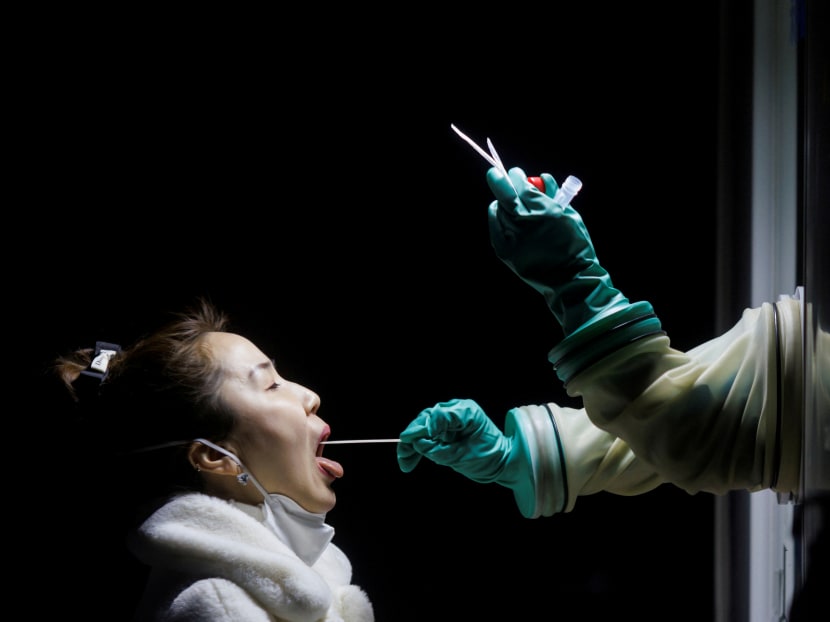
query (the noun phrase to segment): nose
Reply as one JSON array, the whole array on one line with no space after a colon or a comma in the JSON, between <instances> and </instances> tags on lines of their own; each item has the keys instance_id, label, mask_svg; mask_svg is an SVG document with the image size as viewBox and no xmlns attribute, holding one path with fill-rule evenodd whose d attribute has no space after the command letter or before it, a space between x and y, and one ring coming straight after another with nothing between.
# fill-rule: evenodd
<instances>
[{"instance_id":1,"label":"nose","mask_svg":"<svg viewBox=\"0 0 830 622\"><path fill-rule=\"evenodd\" d=\"M303 401L305 409L308 414L316 413L319 408L321 400L317 393L303 386Z\"/></svg>"}]
</instances>

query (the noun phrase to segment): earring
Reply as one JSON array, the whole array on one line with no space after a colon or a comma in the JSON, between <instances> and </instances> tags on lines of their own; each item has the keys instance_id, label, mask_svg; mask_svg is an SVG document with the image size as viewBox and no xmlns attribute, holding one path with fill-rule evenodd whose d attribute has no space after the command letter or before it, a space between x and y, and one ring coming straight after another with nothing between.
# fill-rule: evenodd
<instances>
[{"instance_id":1,"label":"earring","mask_svg":"<svg viewBox=\"0 0 830 622\"><path fill-rule=\"evenodd\" d=\"M247 473L242 473L238 475L237 476L237 480L240 484L244 486L248 484L249 474Z\"/></svg>"}]
</instances>

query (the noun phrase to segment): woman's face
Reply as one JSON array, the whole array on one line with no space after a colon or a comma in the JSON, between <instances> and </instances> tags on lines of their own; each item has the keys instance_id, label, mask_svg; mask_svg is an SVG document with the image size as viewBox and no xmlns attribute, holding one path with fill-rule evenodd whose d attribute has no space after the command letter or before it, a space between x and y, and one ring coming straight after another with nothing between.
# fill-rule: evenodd
<instances>
[{"instance_id":1,"label":"woman's face","mask_svg":"<svg viewBox=\"0 0 830 622\"><path fill-rule=\"evenodd\" d=\"M341 464L322 457L322 442L330 435L330 428L316 413L320 403L320 397L308 388L286 380L279 375L271 360L247 339L234 333L212 332L204 336L214 355L224 371L224 380L220 389L221 399L235 411L236 420L231 434L223 445L235 453L266 491L286 495L309 512L324 513L334 508L336 498L330 484L344 473Z\"/></svg>"}]
</instances>

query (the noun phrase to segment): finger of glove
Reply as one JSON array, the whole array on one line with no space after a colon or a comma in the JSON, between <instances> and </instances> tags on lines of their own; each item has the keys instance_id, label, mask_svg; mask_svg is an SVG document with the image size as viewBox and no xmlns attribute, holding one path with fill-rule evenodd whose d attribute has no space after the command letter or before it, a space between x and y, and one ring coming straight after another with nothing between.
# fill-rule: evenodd
<instances>
[{"instance_id":1,"label":"finger of glove","mask_svg":"<svg viewBox=\"0 0 830 622\"><path fill-rule=\"evenodd\" d=\"M540 176L545 184L545 188L544 192L540 190L534 185L529 182L521 186L517 186L519 189L518 198L520 203L524 209L519 209L515 210L515 217L518 218L525 216L534 216L548 214L558 215L563 213L563 208L553 200L559 188L552 175L543 172Z\"/></svg>"},{"instance_id":2,"label":"finger of glove","mask_svg":"<svg viewBox=\"0 0 830 622\"><path fill-rule=\"evenodd\" d=\"M400 440L400 444L410 443L416 439L424 437L429 435L428 425L431 409L424 409L409 423L399 436Z\"/></svg>"},{"instance_id":3,"label":"finger of glove","mask_svg":"<svg viewBox=\"0 0 830 622\"><path fill-rule=\"evenodd\" d=\"M420 439L429 437L430 433L428 424L430 416L431 409L425 409L418 414L407 426L399 436L400 440L397 447L397 458L400 469L406 473L410 472L417 466L420 461L422 453L415 447L414 442Z\"/></svg>"},{"instance_id":4,"label":"finger of glove","mask_svg":"<svg viewBox=\"0 0 830 622\"><path fill-rule=\"evenodd\" d=\"M408 443L400 442L397 448L397 459L399 467L404 473L408 473L415 469L421 459L421 454L417 452L412 444Z\"/></svg>"},{"instance_id":5,"label":"finger of glove","mask_svg":"<svg viewBox=\"0 0 830 622\"><path fill-rule=\"evenodd\" d=\"M516 237L517 228L511 219L503 217L503 212L508 210L502 210L497 199L490 204L488 211L488 221L491 243L498 257L504 260L509 257L511 250L514 246L514 241Z\"/></svg>"},{"instance_id":6,"label":"finger of glove","mask_svg":"<svg viewBox=\"0 0 830 622\"><path fill-rule=\"evenodd\" d=\"M474 400L466 399L454 399L449 401L436 404L433 408L427 409L421 413L426 416L425 422L428 429L428 434L430 438L452 443L458 436L468 436L475 433L477 429L489 422L489 419L478 404Z\"/></svg>"},{"instance_id":7,"label":"finger of glove","mask_svg":"<svg viewBox=\"0 0 830 622\"><path fill-rule=\"evenodd\" d=\"M542 173L538 176L540 176L544 182L545 188L544 193L551 198L553 198L558 190L559 187L553 176L547 173Z\"/></svg>"},{"instance_id":8,"label":"finger of glove","mask_svg":"<svg viewBox=\"0 0 830 622\"><path fill-rule=\"evenodd\" d=\"M527 176L521 168L515 167L509 170L510 179L500 169L493 167L487 171L487 183L496 198L489 206L488 214L491 242L498 256L504 260L512 245L510 242L515 239L518 228L512 217L520 214L526 214L530 211L523 206L516 189L527 191L529 186L535 193L542 194L536 187L527 180Z\"/></svg>"},{"instance_id":9,"label":"finger of glove","mask_svg":"<svg viewBox=\"0 0 830 622\"><path fill-rule=\"evenodd\" d=\"M451 442L445 442L428 439L418 439L413 445L415 451L437 464L451 467L457 471L477 481L487 482L495 480L503 470L504 459L509 449L509 442L495 426L492 430L487 430L480 435L459 437Z\"/></svg>"},{"instance_id":10,"label":"finger of glove","mask_svg":"<svg viewBox=\"0 0 830 622\"><path fill-rule=\"evenodd\" d=\"M529 181L524 171L517 166L509 170L509 179L498 169L494 167L487 172L487 181L499 205L503 208L502 212L505 218L531 216L543 213L561 213L563 208L552 200L559 188L553 177L547 173L542 173L541 177L545 184L544 192Z\"/></svg>"},{"instance_id":11,"label":"finger of glove","mask_svg":"<svg viewBox=\"0 0 830 622\"><path fill-rule=\"evenodd\" d=\"M506 207L514 208L518 205L517 189L521 187L522 183L529 184L523 171L517 167L512 168L509 173L510 177L506 176L499 168L491 167L487 172L486 177L487 183L496 199Z\"/></svg>"},{"instance_id":12,"label":"finger of glove","mask_svg":"<svg viewBox=\"0 0 830 622\"><path fill-rule=\"evenodd\" d=\"M405 442L402 439L397 448L397 455L399 466L403 472L409 472L415 468L423 456L440 465L453 466L458 464L467 453L466 444L462 437L445 440L428 436L420 437L413 437L411 441Z\"/></svg>"},{"instance_id":13,"label":"finger of glove","mask_svg":"<svg viewBox=\"0 0 830 622\"><path fill-rule=\"evenodd\" d=\"M455 399L445 402L440 402L433 407L422 410L408 425L399 436L401 443L412 443L418 440L426 439L452 442L459 433L469 434L474 432L476 428L489 420L480 407L475 401L466 399Z\"/></svg>"},{"instance_id":14,"label":"finger of glove","mask_svg":"<svg viewBox=\"0 0 830 622\"><path fill-rule=\"evenodd\" d=\"M407 426L399 436L400 440L397 447L397 458L399 466L403 472L407 473L413 470L417 465L421 459L421 455L416 449L413 444L415 440L429 436L428 422L430 409L425 409L414 418Z\"/></svg>"}]
</instances>

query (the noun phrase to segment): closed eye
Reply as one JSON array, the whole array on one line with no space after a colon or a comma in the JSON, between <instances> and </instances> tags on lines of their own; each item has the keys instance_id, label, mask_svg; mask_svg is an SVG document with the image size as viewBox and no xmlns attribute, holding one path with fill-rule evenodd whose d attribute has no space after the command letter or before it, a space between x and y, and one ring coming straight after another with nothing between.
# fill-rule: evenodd
<instances>
[{"instance_id":1,"label":"closed eye","mask_svg":"<svg viewBox=\"0 0 830 622\"><path fill-rule=\"evenodd\" d=\"M269 386L267 390L270 391L276 390L280 388L281 384L275 381L272 385ZM275 359L271 358L270 357L269 361L273 370L278 377L279 375L276 369L276 364Z\"/></svg>"}]
</instances>

